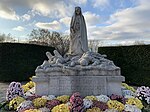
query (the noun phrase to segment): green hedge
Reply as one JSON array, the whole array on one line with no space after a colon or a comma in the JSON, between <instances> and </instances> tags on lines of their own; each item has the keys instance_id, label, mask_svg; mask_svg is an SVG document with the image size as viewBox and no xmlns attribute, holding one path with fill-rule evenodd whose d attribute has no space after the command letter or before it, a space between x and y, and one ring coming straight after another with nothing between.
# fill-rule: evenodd
<instances>
[{"instance_id":1,"label":"green hedge","mask_svg":"<svg viewBox=\"0 0 150 112\"><path fill-rule=\"evenodd\" d=\"M101 54L106 54L108 58L108 59L113 60L115 64L121 68L121 72L124 77L125 75L126 81L127 83L135 85L143 85L150 86L150 45L137 45L135 46L126 46L108 47L99 47L98 52Z\"/></svg>"},{"instance_id":2,"label":"green hedge","mask_svg":"<svg viewBox=\"0 0 150 112\"><path fill-rule=\"evenodd\" d=\"M37 66L42 64L45 59L47 59L45 52L48 51L52 52L55 48L44 46L34 45L28 44L8 43L0 43L0 81L23 81L28 80L28 78L35 74L34 72ZM125 75L126 81L126 82L135 85L145 85L150 86L150 45L141 45L137 46L128 46L108 47L99 47L98 51L99 51L100 54L106 54L108 58L108 59L113 60L115 64L121 68L121 72L124 77Z\"/></svg>"},{"instance_id":3,"label":"green hedge","mask_svg":"<svg viewBox=\"0 0 150 112\"><path fill-rule=\"evenodd\" d=\"M47 60L46 54L45 56L46 51L50 51L51 53L54 49L55 48L49 47L36 45L28 44L10 43L0 43L0 81L24 81L30 79L28 78L35 74L35 72L34 72L37 66L42 64L45 59Z\"/></svg>"}]
</instances>

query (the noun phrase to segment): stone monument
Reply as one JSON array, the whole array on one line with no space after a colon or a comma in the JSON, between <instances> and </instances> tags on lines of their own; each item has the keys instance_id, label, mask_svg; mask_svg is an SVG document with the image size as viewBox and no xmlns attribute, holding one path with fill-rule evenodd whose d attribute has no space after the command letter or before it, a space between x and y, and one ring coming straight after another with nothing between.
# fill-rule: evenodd
<instances>
[{"instance_id":1,"label":"stone monument","mask_svg":"<svg viewBox=\"0 0 150 112\"><path fill-rule=\"evenodd\" d=\"M48 57L48 60L45 60L42 65L38 66L35 71L37 76L33 76L32 80L36 83L36 94L39 95L70 95L75 92L80 92L82 96L93 95L97 95L104 94L109 95L113 94L122 95L121 89L121 85L122 81L125 81L125 77L121 76L120 68L114 65L113 61L106 59L106 55L102 55L98 53L88 51L88 47L87 34L85 21L81 11L81 7L75 7L75 11L71 21L70 28L70 47L69 52L66 57L61 56L58 51L54 50L54 54L53 56L50 52L46 52L46 56Z\"/></svg>"}]
</instances>

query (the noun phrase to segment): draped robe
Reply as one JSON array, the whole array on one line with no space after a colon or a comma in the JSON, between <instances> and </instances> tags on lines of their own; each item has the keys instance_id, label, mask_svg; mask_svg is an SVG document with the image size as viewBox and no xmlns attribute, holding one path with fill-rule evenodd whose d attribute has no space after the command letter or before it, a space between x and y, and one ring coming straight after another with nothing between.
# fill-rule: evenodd
<instances>
[{"instance_id":1,"label":"draped robe","mask_svg":"<svg viewBox=\"0 0 150 112\"><path fill-rule=\"evenodd\" d=\"M76 14L74 14L71 20L70 29L70 47L69 51L70 49L69 53L72 55L81 55L87 51L88 51L88 46L87 33L85 21L83 16L82 13L78 15Z\"/></svg>"}]
</instances>

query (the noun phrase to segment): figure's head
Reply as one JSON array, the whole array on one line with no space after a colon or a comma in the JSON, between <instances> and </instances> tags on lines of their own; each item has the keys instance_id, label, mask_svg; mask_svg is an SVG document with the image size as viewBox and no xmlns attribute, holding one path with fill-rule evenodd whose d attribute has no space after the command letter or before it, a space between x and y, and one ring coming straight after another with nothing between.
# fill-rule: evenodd
<instances>
[{"instance_id":1,"label":"figure's head","mask_svg":"<svg viewBox=\"0 0 150 112\"><path fill-rule=\"evenodd\" d=\"M75 14L80 15L81 13L81 9L78 5L78 7L75 7Z\"/></svg>"}]
</instances>

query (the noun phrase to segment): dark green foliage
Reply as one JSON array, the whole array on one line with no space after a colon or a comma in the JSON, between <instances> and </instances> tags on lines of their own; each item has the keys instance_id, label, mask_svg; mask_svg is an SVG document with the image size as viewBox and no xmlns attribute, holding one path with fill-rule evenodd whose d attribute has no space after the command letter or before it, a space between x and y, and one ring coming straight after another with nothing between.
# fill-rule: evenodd
<instances>
[{"instance_id":1,"label":"dark green foliage","mask_svg":"<svg viewBox=\"0 0 150 112\"><path fill-rule=\"evenodd\" d=\"M108 58L109 59L114 61L115 65L119 66L121 68L121 72L124 77L125 75L126 81L127 83L135 85L141 85L150 86L150 45L138 45L134 46L126 46L108 47L99 47L98 52L101 54L106 54Z\"/></svg>"},{"instance_id":2,"label":"dark green foliage","mask_svg":"<svg viewBox=\"0 0 150 112\"><path fill-rule=\"evenodd\" d=\"M51 53L54 49L55 48L49 47L36 45L28 44L9 43L8 43L0 43L0 81L24 81L30 79L28 78L35 74L35 72L34 72L37 66L42 64L44 60L47 60L46 54L45 56L46 51L50 51Z\"/></svg>"}]
</instances>

